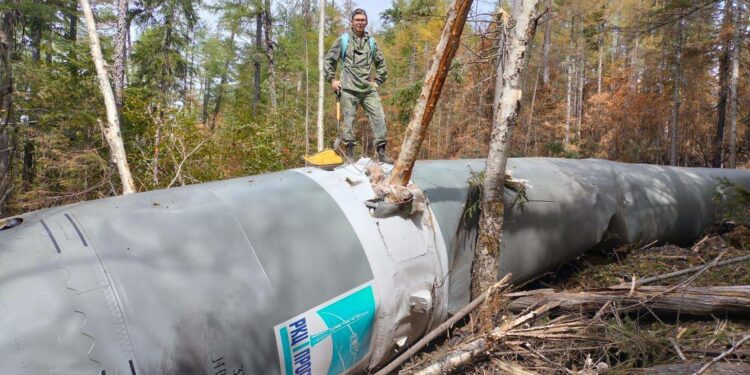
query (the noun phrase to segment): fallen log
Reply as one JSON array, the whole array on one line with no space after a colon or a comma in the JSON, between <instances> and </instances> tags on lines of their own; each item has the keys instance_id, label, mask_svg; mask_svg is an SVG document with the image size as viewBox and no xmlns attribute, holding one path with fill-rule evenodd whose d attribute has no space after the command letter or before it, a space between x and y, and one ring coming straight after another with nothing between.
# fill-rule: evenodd
<instances>
[{"instance_id":1,"label":"fallen log","mask_svg":"<svg viewBox=\"0 0 750 375\"><path fill-rule=\"evenodd\" d=\"M683 374L690 375L695 373L704 365L701 363L682 363L678 364L664 365L641 369L633 369L631 373L636 374L645 374L656 375L665 374L676 375ZM712 374L733 375L746 374L750 373L750 364L744 363L717 363L703 373L707 375Z\"/></svg>"},{"instance_id":2,"label":"fallen log","mask_svg":"<svg viewBox=\"0 0 750 375\"><path fill-rule=\"evenodd\" d=\"M750 316L750 284L741 286L709 287L684 287L680 288L656 286L640 287L631 292L628 288L613 288L576 292L552 292L546 290L534 295L523 296L511 302L509 306L510 311L516 313L538 304L555 303L559 304L558 310L563 313L579 312L588 313L595 313L608 302L612 301L621 312L635 312L646 307L655 314L670 315L680 314L698 317L708 317L712 315L727 315Z\"/></svg>"}]
</instances>

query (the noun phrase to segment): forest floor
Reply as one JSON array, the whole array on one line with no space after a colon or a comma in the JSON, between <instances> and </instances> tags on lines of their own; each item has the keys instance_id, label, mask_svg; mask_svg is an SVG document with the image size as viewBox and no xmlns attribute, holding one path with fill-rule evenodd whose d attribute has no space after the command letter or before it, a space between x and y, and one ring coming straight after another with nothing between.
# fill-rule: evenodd
<instances>
[{"instance_id":1,"label":"forest floor","mask_svg":"<svg viewBox=\"0 0 750 375\"><path fill-rule=\"evenodd\" d=\"M643 368L652 368L652 373L664 365L694 363L693 369L682 368L682 373L693 373L696 369L729 349L742 337L750 334L750 317L709 316L693 318L678 314L656 314L648 308L629 313L618 312L614 307L594 314L556 314L554 309L521 327L520 337L510 335L502 339L493 340L481 354L467 364L457 368L451 373L486 374L521 373L525 370L534 373L586 374L607 373L614 374L641 373ZM629 245L606 251L593 251L516 290L551 288L557 291L588 291L631 282L633 277L639 279L712 263L718 256L723 260L750 254L750 228L727 223L711 228L697 243L682 247L669 244ZM481 338L489 340L491 330L520 315L510 313L508 299L500 298L495 307L495 327L477 327L476 316L467 319L440 341L402 366L400 374L416 373L465 344ZM653 283L649 285L702 287L717 286L750 285L750 259L734 264L710 268L703 271ZM750 366L750 342L724 358L721 362L745 362L738 366ZM581 323L577 331L559 331L561 325ZM534 327L548 327L531 335L522 333ZM704 374L722 372L717 364ZM681 373L673 368L663 373ZM743 367L738 372L744 374L748 367Z\"/></svg>"}]
</instances>

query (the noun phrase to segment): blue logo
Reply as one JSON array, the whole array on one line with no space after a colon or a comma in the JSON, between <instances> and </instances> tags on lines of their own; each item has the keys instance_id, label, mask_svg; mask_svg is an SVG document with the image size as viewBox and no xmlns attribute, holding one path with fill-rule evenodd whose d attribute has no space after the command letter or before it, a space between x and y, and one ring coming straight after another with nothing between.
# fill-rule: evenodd
<instances>
[{"instance_id":1,"label":"blue logo","mask_svg":"<svg viewBox=\"0 0 750 375\"><path fill-rule=\"evenodd\" d=\"M366 356L369 350L376 310L376 305L372 285L369 283L317 307L275 327L282 375L330 375L339 374L354 366Z\"/></svg>"}]
</instances>

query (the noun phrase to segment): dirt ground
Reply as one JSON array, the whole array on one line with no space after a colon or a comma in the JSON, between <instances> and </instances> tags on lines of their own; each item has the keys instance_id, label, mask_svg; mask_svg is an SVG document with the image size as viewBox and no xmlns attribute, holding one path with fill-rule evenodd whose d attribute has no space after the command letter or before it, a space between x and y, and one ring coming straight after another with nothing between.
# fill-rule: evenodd
<instances>
[{"instance_id":1,"label":"dirt ground","mask_svg":"<svg viewBox=\"0 0 750 375\"><path fill-rule=\"evenodd\" d=\"M544 374L620 374L641 373L639 369L661 365L685 363L706 363L729 348L742 337L750 333L750 318L712 316L698 319L676 316L658 316L652 312L640 311L634 314L609 314L596 318L581 316L582 321L587 322L586 328L571 339L544 338L534 339L509 339L494 343L477 359L453 372L468 374L499 374L508 373L506 364L510 363L532 372ZM667 244L637 244L620 247L614 250L591 252L524 286L523 290L546 288L575 291L603 288L622 283L631 283L633 277L639 279L663 274L709 263L721 255L721 260L750 254L750 228L743 226L726 223L710 229L697 243L684 247ZM472 317L427 350L401 367L400 374L411 374L442 357L446 353L467 342L486 336L489 328L481 329L475 326L476 317ZM711 268L690 282L690 286L713 286L750 285L750 260L730 265ZM750 363L750 342L725 358L725 362ZM648 284L668 286L678 285L695 274ZM496 320L498 325L510 315L503 303L498 303ZM558 317L552 313L539 319L531 325L544 325Z\"/></svg>"}]
</instances>

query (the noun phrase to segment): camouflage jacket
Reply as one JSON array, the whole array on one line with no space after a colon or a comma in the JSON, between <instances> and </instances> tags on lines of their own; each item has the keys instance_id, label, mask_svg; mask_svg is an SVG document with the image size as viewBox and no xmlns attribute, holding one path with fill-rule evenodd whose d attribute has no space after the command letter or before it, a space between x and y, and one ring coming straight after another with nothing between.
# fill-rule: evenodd
<instances>
[{"instance_id":1,"label":"camouflage jacket","mask_svg":"<svg viewBox=\"0 0 750 375\"><path fill-rule=\"evenodd\" d=\"M361 92L368 92L374 88L370 83L370 79L372 67L375 66L375 74L374 81L379 85L385 82L387 75L387 71L385 61L381 50L375 42L375 54L372 53L369 40L370 36L366 33L363 37L359 38L353 32L349 32L349 39L342 69L341 80L342 88L350 91ZM326 81L330 83L336 76L337 63L341 58L341 36L335 42L324 58L324 68Z\"/></svg>"}]
</instances>

